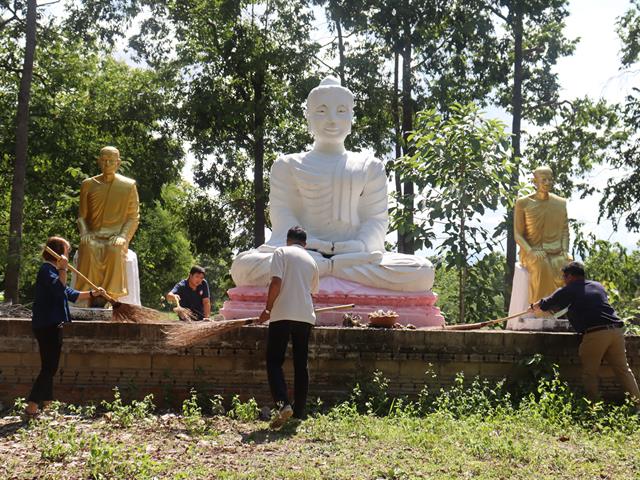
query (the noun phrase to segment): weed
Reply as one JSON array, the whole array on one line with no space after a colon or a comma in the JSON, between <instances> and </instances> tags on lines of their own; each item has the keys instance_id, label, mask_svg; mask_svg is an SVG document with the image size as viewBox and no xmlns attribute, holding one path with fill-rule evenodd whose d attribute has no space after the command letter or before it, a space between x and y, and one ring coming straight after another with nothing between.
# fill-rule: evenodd
<instances>
[{"instance_id":1,"label":"weed","mask_svg":"<svg viewBox=\"0 0 640 480\"><path fill-rule=\"evenodd\" d=\"M242 421L249 422L257 420L260 414L260 410L257 403L254 398L249 399L248 401L243 403L237 394L232 399L231 409L228 413L229 417Z\"/></svg>"},{"instance_id":2,"label":"weed","mask_svg":"<svg viewBox=\"0 0 640 480\"><path fill-rule=\"evenodd\" d=\"M19 415L23 413L27 405L26 399L23 397L16 397L13 406L11 410L12 414L17 415Z\"/></svg>"},{"instance_id":3,"label":"weed","mask_svg":"<svg viewBox=\"0 0 640 480\"><path fill-rule=\"evenodd\" d=\"M108 419L121 427L129 427L137 420L148 417L154 411L155 407L153 403L153 395L149 394L141 401L134 400L128 405L123 402L118 387L114 387L114 399L112 402L102 401L102 405L106 410Z\"/></svg>"},{"instance_id":4,"label":"weed","mask_svg":"<svg viewBox=\"0 0 640 480\"><path fill-rule=\"evenodd\" d=\"M87 461L87 466L90 478L94 480L101 480L125 478L133 478L141 480L145 480L154 478L156 473L162 469L162 464L154 460L140 448L134 449L127 448L118 444L101 441L96 434L90 440L89 457Z\"/></svg>"},{"instance_id":5,"label":"weed","mask_svg":"<svg viewBox=\"0 0 640 480\"><path fill-rule=\"evenodd\" d=\"M182 415L185 426L191 435L202 435L207 429L206 423L202 417L202 410L198 402L198 393L193 389L191 389L189 398L185 399L182 405Z\"/></svg>"},{"instance_id":6,"label":"weed","mask_svg":"<svg viewBox=\"0 0 640 480\"><path fill-rule=\"evenodd\" d=\"M212 415L217 416L217 415L221 416L226 414L226 410L223 403L224 399L221 395L217 394L212 398L210 400L210 406Z\"/></svg>"},{"instance_id":7,"label":"weed","mask_svg":"<svg viewBox=\"0 0 640 480\"><path fill-rule=\"evenodd\" d=\"M42 459L53 462L60 462L68 458L77 454L84 446L86 442L78 433L74 425L71 425L63 428L53 428L49 427L44 430L44 435L40 437L37 446L41 454Z\"/></svg>"}]
</instances>

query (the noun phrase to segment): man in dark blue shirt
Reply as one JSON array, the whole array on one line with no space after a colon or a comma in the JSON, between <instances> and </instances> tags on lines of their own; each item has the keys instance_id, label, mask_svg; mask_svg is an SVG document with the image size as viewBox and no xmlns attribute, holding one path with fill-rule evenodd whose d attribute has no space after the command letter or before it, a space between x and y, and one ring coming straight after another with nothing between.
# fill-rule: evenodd
<instances>
[{"instance_id":1,"label":"man in dark blue shirt","mask_svg":"<svg viewBox=\"0 0 640 480\"><path fill-rule=\"evenodd\" d=\"M603 286L598 282L585 279L584 266L579 262L571 262L562 269L565 286L557 290L549 296L530 306L533 311L557 311L568 307L567 317L572 326L582 337L579 353L583 369L583 381L587 396L593 400L599 399L598 380L599 369L604 357L629 394L633 397L634 401L640 403L640 392L635 378L627 362L623 328L623 323L608 302L608 296Z\"/></svg>"},{"instance_id":2,"label":"man in dark blue shirt","mask_svg":"<svg viewBox=\"0 0 640 480\"><path fill-rule=\"evenodd\" d=\"M196 316L198 320L209 320L211 309L210 296L208 284L205 278L205 269L199 266L193 266L187 279L182 280L176 284L170 292L166 296L167 300L174 303L180 307L191 310ZM180 310L178 314L180 317Z\"/></svg>"}]
</instances>

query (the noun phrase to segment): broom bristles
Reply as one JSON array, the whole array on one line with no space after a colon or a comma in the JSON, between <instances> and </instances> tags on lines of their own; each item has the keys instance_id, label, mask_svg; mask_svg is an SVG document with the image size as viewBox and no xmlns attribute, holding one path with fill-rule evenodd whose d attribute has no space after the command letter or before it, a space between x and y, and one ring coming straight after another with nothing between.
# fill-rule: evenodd
<instances>
[{"instance_id":1,"label":"broom bristles","mask_svg":"<svg viewBox=\"0 0 640 480\"><path fill-rule=\"evenodd\" d=\"M126 303L118 303L113 305L112 320L113 322L126 323L152 323L166 320L167 318L165 314L156 310L147 307L128 304Z\"/></svg>"},{"instance_id":2,"label":"broom bristles","mask_svg":"<svg viewBox=\"0 0 640 480\"><path fill-rule=\"evenodd\" d=\"M260 319L257 317L217 321L207 323L199 323L178 325L164 331L166 337L165 344L171 348L187 348L199 343L203 342L211 338L253 323ZM315 309L316 313L327 311L352 308L356 305L348 304Z\"/></svg>"},{"instance_id":3,"label":"broom bristles","mask_svg":"<svg viewBox=\"0 0 640 480\"><path fill-rule=\"evenodd\" d=\"M173 310L178 316L180 320L188 323L201 320L200 316L190 309L185 307L175 307Z\"/></svg>"},{"instance_id":4,"label":"broom bristles","mask_svg":"<svg viewBox=\"0 0 640 480\"><path fill-rule=\"evenodd\" d=\"M203 323L185 324L173 326L163 332L166 334L165 344L171 348L187 348L199 343L201 343L211 338L239 328L251 322L251 320L239 319L241 320L226 320Z\"/></svg>"}]
</instances>

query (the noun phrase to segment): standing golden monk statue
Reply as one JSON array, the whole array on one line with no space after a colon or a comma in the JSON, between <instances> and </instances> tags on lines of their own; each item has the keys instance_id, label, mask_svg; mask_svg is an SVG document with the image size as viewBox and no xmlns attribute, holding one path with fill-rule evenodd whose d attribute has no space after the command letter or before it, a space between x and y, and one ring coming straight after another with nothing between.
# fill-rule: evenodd
<instances>
[{"instance_id":1,"label":"standing golden monk statue","mask_svg":"<svg viewBox=\"0 0 640 480\"><path fill-rule=\"evenodd\" d=\"M553 187L554 179L552 170L548 167L542 166L533 171L533 181L537 192L518 199L515 206L514 217L514 232L515 240L520 248L520 262L527 270L529 274L529 303L535 302L541 298L545 297L564 285L561 268L573 259L568 255L569 241L569 233L566 200L550 192Z\"/></svg>"},{"instance_id":2,"label":"standing golden monk statue","mask_svg":"<svg viewBox=\"0 0 640 480\"><path fill-rule=\"evenodd\" d=\"M107 146L101 149L97 162L102 172L100 175L84 180L81 186L78 224L80 233L80 245L78 253L78 269L94 283L104 288L111 297L118 298L128 294L125 263L128 246L139 224L139 201L135 180L123 176L116 173L121 163L119 151L115 148ZM90 288L83 279L77 278L75 289L86 290Z\"/></svg>"}]
</instances>

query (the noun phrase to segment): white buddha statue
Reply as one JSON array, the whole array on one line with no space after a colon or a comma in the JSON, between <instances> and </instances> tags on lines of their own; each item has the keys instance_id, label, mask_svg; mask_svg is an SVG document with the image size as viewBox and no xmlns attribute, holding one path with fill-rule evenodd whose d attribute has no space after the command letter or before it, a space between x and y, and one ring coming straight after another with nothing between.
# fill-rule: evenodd
<instances>
[{"instance_id":1,"label":"white buddha statue","mask_svg":"<svg viewBox=\"0 0 640 480\"><path fill-rule=\"evenodd\" d=\"M291 226L299 225L307 229L307 248L317 262L321 276L332 276L369 286L404 292L430 291L434 278L434 268L428 260L416 256L383 251L388 225L388 208L387 179L383 163L369 154L345 151L344 141L351 130L354 100L352 93L332 77L327 77L308 94L306 112L309 129L315 139L311 151L286 155L274 161L270 176L270 216L272 223L272 235L268 242L256 249L240 253L232 263L231 274L236 286L267 286L270 280L270 260L275 248L286 244L286 233Z\"/></svg>"}]
</instances>

